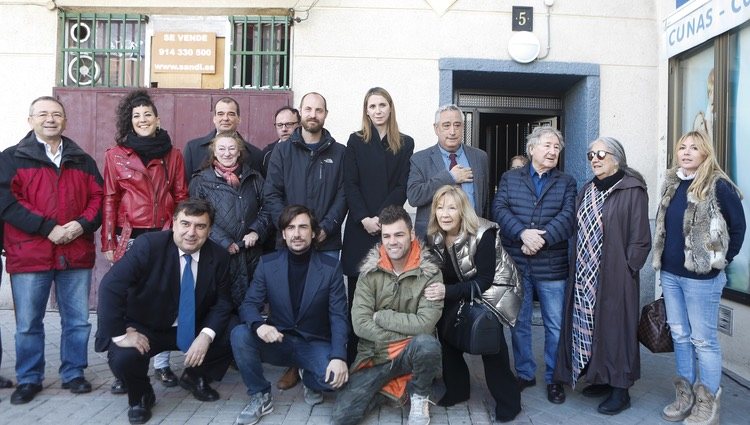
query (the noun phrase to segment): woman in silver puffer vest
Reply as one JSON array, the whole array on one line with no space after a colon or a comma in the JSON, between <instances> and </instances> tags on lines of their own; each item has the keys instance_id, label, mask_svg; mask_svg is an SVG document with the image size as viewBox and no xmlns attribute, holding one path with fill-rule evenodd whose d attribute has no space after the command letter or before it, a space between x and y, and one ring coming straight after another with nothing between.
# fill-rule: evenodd
<instances>
[{"instance_id":1,"label":"woman in silver puffer vest","mask_svg":"<svg viewBox=\"0 0 750 425\"><path fill-rule=\"evenodd\" d=\"M496 267L515 267L507 254L498 258L496 249L497 225L478 217L471 206L465 193L459 187L447 185L438 189L433 198L432 208L427 231L428 244L439 260L443 277L443 283L433 283L425 289L425 295L428 300L444 299L445 305L443 314L459 301L472 299L472 286L478 285L480 291L485 292L493 283ZM488 389L496 402L495 417L498 422L510 422L521 412L520 392L510 366L507 346L503 336L500 351L496 354L482 356ZM437 404L441 406L451 406L469 399L470 395L469 371L461 350L447 343L443 335L439 335L442 347L443 377L447 391ZM440 333L444 316L437 326ZM509 264L498 264L500 260Z\"/></svg>"}]
</instances>

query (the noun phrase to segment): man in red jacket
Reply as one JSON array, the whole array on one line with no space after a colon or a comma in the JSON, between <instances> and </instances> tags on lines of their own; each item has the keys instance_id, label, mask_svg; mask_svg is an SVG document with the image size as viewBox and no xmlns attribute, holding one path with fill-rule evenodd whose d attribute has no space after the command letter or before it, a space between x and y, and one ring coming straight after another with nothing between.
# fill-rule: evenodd
<instances>
[{"instance_id":1,"label":"man in red jacket","mask_svg":"<svg viewBox=\"0 0 750 425\"><path fill-rule=\"evenodd\" d=\"M5 150L9 165L0 169L0 212L4 222L4 245L7 259L6 268L10 275L16 318L16 371L18 386L11 396L11 404L27 404L41 391L45 368L43 319L53 280L62 326L60 346L61 363L59 369L63 388L75 393L91 392L91 384L84 378L84 370L87 366L87 347L91 326L88 321L88 303L91 272L95 258L94 233L101 224L102 178L93 159L69 138L62 136L66 123L64 107L56 98L44 96L32 101L28 121L32 130L16 145Z\"/></svg>"},{"instance_id":2,"label":"man in red jacket","mask_svg":"<svg viewBox=\"0 0 750 425\"><path fill-rule=\"evenodd\" d=\"M11 388L14 386L14 383L10 380L0 375L0 389ZM3 230L4 224L0 219L0 254L2 254L3 250ZM0 168L8 166L8 163L3 153L0 151ZM0 284L2 283L2 255L0 255ZM0 366L2 363L2 339L0 334ZM0 190L2 190L1 186Z\"/></svg>"}]
</instances>

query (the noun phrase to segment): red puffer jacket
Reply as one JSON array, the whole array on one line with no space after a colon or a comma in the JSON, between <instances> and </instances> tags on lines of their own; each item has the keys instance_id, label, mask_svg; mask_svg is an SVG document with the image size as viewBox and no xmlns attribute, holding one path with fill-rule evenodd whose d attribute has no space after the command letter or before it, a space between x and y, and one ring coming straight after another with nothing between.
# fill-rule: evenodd
<instances>
[{"instance_id":1,"label":"red puffer jacket","mask_svg":"<svg viewBox=\"0 0 750 425\"><path fill-rule=\"evenodd\" d=\"M163 159L152 159L146 167L133 149L118 145L107 150L105 154L104 179L104 192L102 242L102 252L113 251L117 248L116 227L124 227L128 224L134 228L154 228L165 229L171 227L172 215L177 204L188 197L183 158L179 150L172 148Z\"/></svg>"},{"instance_id":2,"label":"red puffer jacket","mask_svg":"<svg viewBox=\"0 0 750 425\"><path fill-rule=\"evenodd\" d=\"M4 245L7 257L6 269L10 273L25 273L93 267L95 258L94 233L101 223L102 179L94 160L70 139L63 137L61 164L59 168L47 157L44 149L32 131L20 142L4 152L9 164L0 170L0 179L4 183L9 182L11 196L3 197L1 208L5 222ZM55 245L47 237L56 225L63 225L74 220L81 224L84 234L67 244Z\"/></svg>"}]
</instances>

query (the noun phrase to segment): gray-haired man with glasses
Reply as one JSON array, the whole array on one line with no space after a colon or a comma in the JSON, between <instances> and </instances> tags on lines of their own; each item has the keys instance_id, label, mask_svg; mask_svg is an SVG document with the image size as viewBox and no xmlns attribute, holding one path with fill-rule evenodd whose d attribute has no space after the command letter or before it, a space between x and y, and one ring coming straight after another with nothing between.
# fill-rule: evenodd
<instances>
[{"instance_id":1,"label":"gray-haired man with glasses","mask_svg":"<svg viewBox=\"0 0 750 425\"><path fill-rule=\"evenodd\" d=\"M0 211L4 225L4 243L16 317L16 374L18 386L11 396L11 404L27 404L41 391L45 372L45 341L43 320L53 281L61 319L60 368L61 387L76 394L92 392L92 386L83 375L87 366L87 347L91 328L88 303L91 274L95 259L94 234L101 224L102 178L93 159L72 140L62 135L67 123L64 106L56 98L45 96L32 101L28 119L31 130L21 141L4 152L5 160L0 168Z\"/></svg>"},{"instance_id":2,"label":"gray-haired man with glasses","mask_svg":"<svg viewBox=\"0 0 750 425\"><path fill-rule=\"evenodd\" d=\"M414 227L417 235L424 238L426 231L433 195L442 185L459 185L466 193L473 208L479 217L487 217L489 212L489 187L488 158L485 151L463 144L464 124L464 115L460 108L452 103L441 107L435 112L434 130L438 140L437 144L424 150L414 153L412 157L407 187L408 202L417 209L416 219Z\"/></svg>"}]
</instances>

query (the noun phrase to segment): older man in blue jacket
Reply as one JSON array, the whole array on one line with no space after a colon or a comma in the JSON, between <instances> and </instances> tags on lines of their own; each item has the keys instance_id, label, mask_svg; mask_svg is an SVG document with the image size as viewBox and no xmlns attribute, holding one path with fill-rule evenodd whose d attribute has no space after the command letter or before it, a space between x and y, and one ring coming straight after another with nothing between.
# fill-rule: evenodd
<instances>
[{"instance_id":1,"label":"older man in blue jacket","mask_svg":"<svg viewBox=\"0 0 750 425\"><path fill-rule=\"evenodd\" d=\"M568 240L574 232L576 184L574 179L556 169L560 153L564 146L562 134L551 126L536 127L527 139L527 154L531 158L528 166L510 170L502 176L493 205L493 218L500 226L503 246L514 259L523 276L524 298L516 326L511 329L516 373L520 390L536 384L535 374L536 368L532 351L531 326L533 293L535 289L540 301L545 331L545 378L549 402L560 404L566 400L563 386L552 381L561 326L565 284L568 277Z\"/></svg>"}]
</instances>

